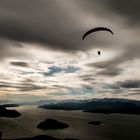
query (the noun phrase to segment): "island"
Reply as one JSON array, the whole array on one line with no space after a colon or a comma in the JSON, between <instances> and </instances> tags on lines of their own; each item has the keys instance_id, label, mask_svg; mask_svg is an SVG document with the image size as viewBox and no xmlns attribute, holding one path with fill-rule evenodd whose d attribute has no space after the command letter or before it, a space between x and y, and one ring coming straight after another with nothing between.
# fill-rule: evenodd
<instances>
[{"instance_id":1,"label":"island","mask_svg":"<svg viewBox=\"0 0 140 140\"><path fill-rule=\"evenodd\" d=\"M15 110L9 110L4 107L5 106L0 105L0 117L11 117L12 118L19 117L21 114Z\"/></svg>"},{"instance_id":2,"label":"island","mask_svg":"<svg viewBox=\"0 0 140 140\"><path fill-rule=\"evenodd\" d=\"M70 126L68 124L61 122L58 121L53 119L46 119L46 120L42 122L37 125L37 128L46 130L51 129L62 129L67 128Z\"/></svg>"},{"instance_id":3,"label":"island","mask_svg":"<svg viewBox=\"0 0 140 140\"><path fill-rule=\"evenodd\" d=\"M90 123L88 124L97 125L101 125L103 123L100 121L92 121L87 123Z\"/></svg>"}]
</instances>

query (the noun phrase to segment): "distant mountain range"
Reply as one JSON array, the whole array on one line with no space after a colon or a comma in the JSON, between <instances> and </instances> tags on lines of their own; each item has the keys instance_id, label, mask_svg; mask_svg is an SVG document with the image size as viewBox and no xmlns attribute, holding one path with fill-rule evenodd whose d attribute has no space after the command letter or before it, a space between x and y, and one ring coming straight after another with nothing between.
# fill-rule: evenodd
<instances>
[{"instance_id":1,"label":"distant mountain range","mask_svg":"<svg viewBox=\"0 0 140 140\"><path fill-rule=\"evenodd\" d=\"M110 98L107 98L103 99L99 99L81 100L69 100L52 103L49 103L39 106L41 108L48 109L65 110L83 110L84 112L99 113L103 113L107 114L114 113L131 114L135 114L140 115L140 101L131 100L125 99L118 99Z\"/></svg>"},{"instance_id":2,"label":"distant mountain range","mask_svg":"<svg viewBox=\"0 0 140 140\"><path fill-rule=\"evenodd\" d=\"M25 102L11 101L7 100L0 100L0 105L7 107L17 107L25 105L39 105L37 106L45 104L56 103L60 101L56 100L41 100L37 101Z\"/></svg>"},{"instance_id":3,"label":"distant mountain range","mask_svg":"<svg viewBox=\"0 0 140 140\"><path fill-rule=\"evenodd\" d=\"M8 108L13 107L19 107L21 105L17 104L3 104L1 105L7 108L8 106Z\"/></svg>"}]
</instances>

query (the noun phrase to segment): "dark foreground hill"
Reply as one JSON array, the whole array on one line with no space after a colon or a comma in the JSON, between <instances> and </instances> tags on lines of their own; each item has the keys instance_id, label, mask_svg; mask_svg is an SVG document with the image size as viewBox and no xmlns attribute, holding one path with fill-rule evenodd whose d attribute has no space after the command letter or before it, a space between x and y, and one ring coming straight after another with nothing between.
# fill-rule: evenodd
<instances>
[{"instance_id":1,"label":"dark foreground hill","mask_svg":"<svg viewBox=\"0 0 140 140\"><path fill-rule=\"evenodd\" d=\"M24 138L10 139L2 139L5 140L61 140L61 139L49 136L45 135L39 135L37 136L28 138Z\"/></svg>"},{"instance_id":2,"label":"dark foreground hill","mask_svg":"<svg viewBox=\"0 0 140 140\"><path fill-rule=\"evenodd\" d=\"M0 117L10 117L14 118L15 117L19 117L21 114L15 110L9 110L5 108L5 107L1 105L0 108Z\"/></svg>"},{"instance_id":3,"label":"dark foreground hill","mask_svg":"<svg viewBox=\"0 0 140 140\"><path fill-rule=\"evenodd\" d=\"M0 132L0 140L77 140L79 139L71 138L66 138L62 139L53 137L46 135L40 135L32 137L27 138L23 138L11 139L2 139L2 132Z\"/></svg>"},{"instance_id":4,"label":"dark foreground hill","mask_svg":"<svg viewBox=\"0 0 140 140\"><path fill-rule=\"evenodd\" d=\"M104 113L106 114L113 113L131 114L135 114L140 115L140 101L129 100L125 99L95 99L91 100L75 101L69 101L49 104L45 104L41 106L39 106L40 108L49 109L66 110L82 110L86 112L97 113Z\"/></svg>"}]
</instances>

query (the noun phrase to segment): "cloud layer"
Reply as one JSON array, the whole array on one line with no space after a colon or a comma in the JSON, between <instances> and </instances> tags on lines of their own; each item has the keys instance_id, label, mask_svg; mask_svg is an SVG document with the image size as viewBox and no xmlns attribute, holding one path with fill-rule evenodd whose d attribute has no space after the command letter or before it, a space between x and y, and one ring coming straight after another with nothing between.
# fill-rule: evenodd
<instances>
[{"instance_id":1,"label":"cloud layer","mask_svg":"<svg viewBox=\"0 0 140 140\"><path fill-rule=\"evenodd\" d=\"M72 98L76 99L113 97L138 99L140 86L139 79L140 75L139 70L140 66L139 62L140 56L140 43L139 39L140 31L139 25L140 19L139 15L140 11L139 6L140 2L137 0L130 1L122 0L73 0L69 1L63 0L11 0L0 0L0 60L1 64L0 69L0 94L2 98L7 100L8 95L15 97L16 95L24 97L29 95L31 99L46 98L53 98L57 99ZM82 41L82 37L85 32L90 29L99 26L108 27L114 32L113 36L105 32L103 32L92 34ZM101 56L98 56L97 51L101 50Z\"/></svg>"}]
</instances>

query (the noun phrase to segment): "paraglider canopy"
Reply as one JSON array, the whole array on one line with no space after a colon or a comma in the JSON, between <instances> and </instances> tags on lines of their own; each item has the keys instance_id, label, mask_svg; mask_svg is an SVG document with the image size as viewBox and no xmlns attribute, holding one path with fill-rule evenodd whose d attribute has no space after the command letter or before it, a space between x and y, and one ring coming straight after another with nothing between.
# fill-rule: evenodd
<instances>
[{"instance_id":1,"label":"paraglider canopy","mask_svg":"<svg viewBox=\"0 0 140 140\"><path fill-rule=\"evenodd\" d=\"M108 28L102 27L96 27L98 28L94 28L88 31L83 35L82 39L83 41L85 37L92 33L100 31L105 31L110 32L113 36L113 32Z\"/></svg>"}]
</instances>

